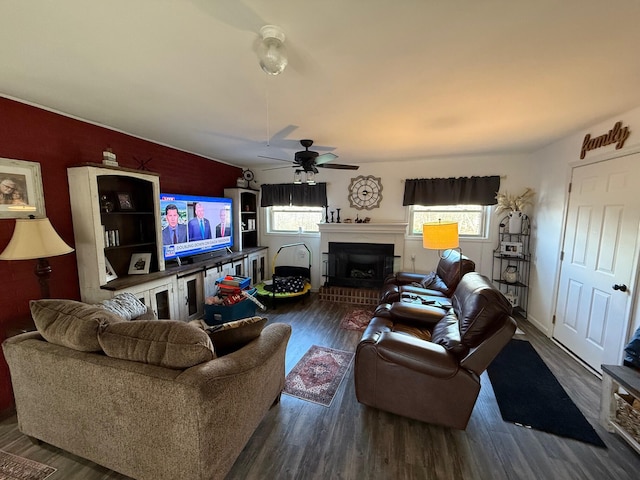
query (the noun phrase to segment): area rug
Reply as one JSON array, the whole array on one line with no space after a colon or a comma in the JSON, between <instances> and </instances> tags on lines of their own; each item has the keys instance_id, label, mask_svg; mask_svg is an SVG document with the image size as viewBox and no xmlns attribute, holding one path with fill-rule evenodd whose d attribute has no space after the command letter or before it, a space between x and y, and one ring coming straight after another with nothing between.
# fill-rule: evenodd
<instances>
[{"instance_id":1,"label":"area rug","mask_svg":"<svg viewBox=\"0 0 640 480\"><path fill-rule=\"evenodd\" d=\"M283 393L305 400L329 407L343 379L354 356L354 353L330 348L313 345L289 373L286 378Z\"/></svg>"},{"instance_id":2,"label":"area rug","mask_svg":"<svg viewBox=\"0 0 640 480\"><path fill-rule=\"evenodd\" d=\"M512 339L488 367L488 373L502 417L505 421L564 437L573 439L605 448L606 446L533 347L528 341Z\"/></svg>"},{"instance_id":3,"label":"area rug","mask_svg":"<svg viewBox=\"0 0 640 480\"><path fill-rule=\"evenodd\" d=\"M43 480L47 478L55 472L55 468L0 450L0 480Z\"/></svg>"},{"instance_id":4,"label":"area rug","mask_svg":"<svg viewBox=\"0 0 640 480\"><path fill-rule=\"evenodd\" d=\"M340 326L343 329L349 330L364 331L373 317L373 309L363 309L353 309L346 313L341 321Z\"/></svg>"}]
</instances>

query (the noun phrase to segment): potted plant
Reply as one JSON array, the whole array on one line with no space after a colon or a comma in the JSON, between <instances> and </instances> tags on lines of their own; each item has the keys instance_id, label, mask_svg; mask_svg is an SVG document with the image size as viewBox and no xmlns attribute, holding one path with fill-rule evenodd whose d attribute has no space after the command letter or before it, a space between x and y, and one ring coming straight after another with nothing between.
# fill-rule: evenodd
<instances>
[{"instance_id":1,"label":"potted plant","mask_svg":"<svg viewBox=\"0 0 640 480\"><path fill-rule=\"evenodd\" d=\"M527 216L523 213L523 209L527 206L532 205L532 201L535 191L528 186L523 193L519 195L513 195L506 192L502 193L498 192L495 197L497 202L496 211L495 209L497 215L508 210L509 224L509 233L521 233L522 229L522 219Z\"/></svg>"}]
</instances>

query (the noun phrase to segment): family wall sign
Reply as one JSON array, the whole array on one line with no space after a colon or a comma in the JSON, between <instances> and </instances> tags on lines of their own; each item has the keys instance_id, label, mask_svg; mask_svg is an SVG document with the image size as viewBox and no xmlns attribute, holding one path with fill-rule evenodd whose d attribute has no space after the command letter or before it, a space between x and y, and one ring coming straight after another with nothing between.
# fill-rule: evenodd
<instances>
[{"instance_id":1,"label":"family wall sign","mask_svg":"<svg viewBox=\"0 0 640 480\"><path fill-rule=\"evenodd\" d=\"M587 134L584 139L581 151L580 159L584 159L588 151L594 150L611 144L616 143L616 149L621 149L630 134L630 130L628 126L622 127L622 122L618 121L608 133L597 137L591 137L591 134Z\"/></svg>"}]
</instances>

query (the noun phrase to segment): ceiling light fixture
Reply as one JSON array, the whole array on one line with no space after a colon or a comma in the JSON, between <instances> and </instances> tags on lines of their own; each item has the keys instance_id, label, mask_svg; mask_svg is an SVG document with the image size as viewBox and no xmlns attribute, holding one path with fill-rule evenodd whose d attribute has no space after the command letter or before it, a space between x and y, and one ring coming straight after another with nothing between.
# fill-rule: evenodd
<instances>
[{"instance_id":1,"label":"ceiling light fixture","mask_svg":"<svg viewBox=\"0 0 640 480\"><path fill-rule=\"evenodd\" d=\"M294 175L294 184L301 184L302 182L302 170L295 170Z\"/></svg>"},{"instance_id":2,"label":"ceiling light fixture","mask_svg":"<svg viewBox=\"0 0 640 480\"><path fill-rule=\"evenodd\" d=\"M284 44L285 36L281 28L273 25L266 25L261 28L260 33L262 41L258 47L257 54L260 61L261 68L267 73L271 75L277 75L283 72L288 62L286 51Z\"/></svg>"},{"instance_id":3,"label":"ceiling light fixture","mask_svg":"<svg viewBox=\"0 0 640 480\"><path fill-rule=\"evenodd\" d=\"M312 171L307 171L306 174L306 183L309 185L314 185L316 184L315 179L315 173Z\"/></svg>"}]
</instances>

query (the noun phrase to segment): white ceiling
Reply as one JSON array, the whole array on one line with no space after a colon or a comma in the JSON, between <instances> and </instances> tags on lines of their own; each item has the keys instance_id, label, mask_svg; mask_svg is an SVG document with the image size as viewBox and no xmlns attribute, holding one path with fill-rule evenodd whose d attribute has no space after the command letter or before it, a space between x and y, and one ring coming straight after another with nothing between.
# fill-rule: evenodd
<instances>
[{"instance_id":1,"label":"white ceiling","mask_svg":"<svg viewBox=\"0 0 640 480\"><path fill-rule=\"evenodd\" d=\"M231 164L261 169L265 161L257 155L291 159L301 138L314 138L321 153L333 149L343 163L411 160L436 156L530 151L597 122L640 105L640 0L102 0L0 0L0 93ZM289 65L281 76L269 76L260 69L254 48L261 25L280 25L287 37Z\"/></svg>"}]
</instances>

